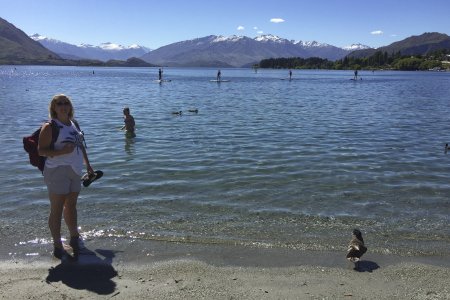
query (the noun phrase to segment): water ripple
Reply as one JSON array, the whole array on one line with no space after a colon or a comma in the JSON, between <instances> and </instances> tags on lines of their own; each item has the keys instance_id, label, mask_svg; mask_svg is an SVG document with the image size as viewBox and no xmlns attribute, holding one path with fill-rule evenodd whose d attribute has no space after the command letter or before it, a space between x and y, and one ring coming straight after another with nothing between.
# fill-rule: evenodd
<instances>
[{"instance_id":1,"label":"water ripple","mask_svg":"<svg viewBox=\"0 0 450 300\"><path fill-rule=\"evenodd\" d=\"M448 252L450 211L449 156L444 154L443 144L450 141L448 115L449 75L423 72L380 72L365 74L363 83L349 82L350 73L339 71L294 71L295 80L291 82L277 80L285 75L281 70L263 70L256 74L246 69L227 69L221 71L232 82L217 85L209 82L216 69L167 69L164 74L174 81L159 85L152 82L158 71L153 69L96 68L94 77L91 68L17 66L16 72L7 66L0 66L0 120L3 144L0 150L4 162L0 175L2 182L0 217L1 239L11 239L10 234L24 241L47 238L46 220L48 211L47 193L40 173L29 165L20 138L30 133L46 120L48 103L53 95L62 92L72 97L76 110L76 116L84 131L92 164L106 173L102 179L82 191L79 202L80 223L86 238L108 237L171 240L183 242L256 244L303 249L343 249L352 227L360 227L367 235L368 243L379 252L400 252L406 247L410 253ZM123 122L121 109L128 105L137 122L137 138L129 140L119 130ZM184 111L183 116L174 116L172 111ZM190 113L188 109L198 109L198 113Z\"/></svg>"}]
</instances>

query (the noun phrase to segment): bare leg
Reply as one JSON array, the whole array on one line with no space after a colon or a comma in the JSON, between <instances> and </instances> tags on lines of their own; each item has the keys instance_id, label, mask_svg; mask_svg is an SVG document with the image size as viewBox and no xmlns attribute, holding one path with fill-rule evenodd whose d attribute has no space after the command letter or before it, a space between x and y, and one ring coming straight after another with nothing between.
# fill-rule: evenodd
<instances>
[{"instance_id":1,"label":"bare leg","mask_svg":"<svg viewBox=\"0 0 450 300\"><path fill-rule=\"evenodd\" d=\"M79 193L75 192L74 192L66 195L65 194L66 199L64 207L64 218L70 234L70 238L79 236L78 230L77 219L77 207L76 209L77 200Z\"/></svg>"},{"instance_id":2,"label":"bare leg","mask_svg":"<svg viewBox=\"0 0 450 300\"><path fill-rule=\"evenodd\" d=\"M51 206L50 213L48 221L49 226L53 240L54 247L58 248L62 248L61 235L61 222L62 216L65 200L66 195L58 195L49 193L49 197Z\"/></svg>"}]
</instances>

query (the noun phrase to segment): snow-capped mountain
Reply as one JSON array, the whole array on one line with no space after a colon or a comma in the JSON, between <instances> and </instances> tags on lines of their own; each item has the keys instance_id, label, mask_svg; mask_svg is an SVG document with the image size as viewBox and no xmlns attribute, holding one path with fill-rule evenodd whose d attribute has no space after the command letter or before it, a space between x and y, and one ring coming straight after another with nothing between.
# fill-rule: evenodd
<instances>
[{"instance_id":1,"label":"snow-capped mountain","mask_svg":"<svg viewBox=\"0 0 450 300\"><path fill-rule=\"evenodd\" d=\"M324 43L320 43L316 41L295 41L294 44L301 46L305 48L323 47L327 47L331 46L331 45Z\"/></svg>"},{"instance_id":2,"label":"snow-capped mountain","mask_svg":"<svg viewBox=\"0 0 450 300\"><path fill-rule=\"evenodd\" d=\"M245 36L219 36L213 35L201 38L183 41L171 44L152 51L147 48L135 44L126 47L115 43L103 43L97 46L87 44L75 45L67 43L35 34L30 37L48 49L67 59L94 59L105 61L113 59L126 60L132 57L137 57L155 65L174 66L235 67L249 66L267 58L292 57L317 57L335 60L342 58L355 50L370 48L360 44L356 44L343 48L315 41L290 40L269 34L262 35L252 38Z\"/></svg>"},{"instance_id":3,"label":"snow-capped mountain","mask_svg":"<svg viewBox=\"0 0 450 300\"><path fill-rule=\"evenodd\" d=\"M206 37L183 41L164 46L148 53L141 57L145 61L154 64L168 66L192 66L215 67L238 67L249 66L263 59L283 57L300 57L304 58L313 57L325 58L331 60L336 60L342 58L356 49L344 49L327 44L314 41L297 41L289 40L270 34L266 34L254 38L233 35L228 37L211 35Z\"/></svg>"},{"instance_id":4,"label":"snow-capped mountain","mask_svg":"<svg viewBox=\"0 0 450 300\"><path fill-rule=\"evenodd\" d=\"M94 59L103 61L107 61L112 59L121 60L126 60L132 57L140 57L152 50L145 47L134 44L129 46L124 46L108 42L107 43L103 43L97 46L87 44L75 45L67 43L54 39L48 38L39 34L35 34L30 36L33 40L37 41L45 47L61 56L61 57L71 59Z\"/></svg>"},{"instance_id":5,"label":"snow-capped mountain","mask_svg":"<svg viewBox=\"0 0 450 300\"><path fill-rule=\"evenodd\" d=\"M259 42L268 43L272 42L281 44L289 43L293 42L283 38L281 38L275 35L269 34L265 34L267 35L261 35L255 38L254 39L254 40Z\"/></svg>"},{"instance_id":6,"label":"snow-capped mountain","mask_svg":"<svg viewBox=\"0 0 450 300\"><path fill-rule=\"evenodd\" d=\"M218 36L210 42L212 43L229 42L237 42L242 39L246 37L242 36L239 36L234 35L227 37L222 36Z\"/></svg>"},{"instance_id":7,"label":"snow-capped mountain","mask_svg":"<svg viewBox=\"0 0 450 300\"><path fill-rule=\"evenodd\" d=\"M371 47L357 43L358 44L353 44L349 46L343 47L344 50L354 51L359 50L370 49Z\"/></svg>"}]
</instances>

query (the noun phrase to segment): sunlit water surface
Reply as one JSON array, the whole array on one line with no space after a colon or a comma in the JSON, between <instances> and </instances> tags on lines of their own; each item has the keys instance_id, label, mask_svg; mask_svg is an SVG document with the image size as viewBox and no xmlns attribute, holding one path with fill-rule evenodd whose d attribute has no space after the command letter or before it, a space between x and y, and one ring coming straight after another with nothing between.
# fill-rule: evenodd
<instances>
[{"instance_id":1,"label":"sunlit water surface","mask_svg":"<svg viewBox=\"0 0 450 300\"><path fill-rule=\"evenodd\" d=\"M354 227L361 228L372 251L385 253L449 255L450 244L450 155L444 154L444 144L450 141L450 73L418 72L360 72L363 80L351 82L352 72L336 71L294 71L292 82L284 79L288 70L222 69L222 77L231 81L218 84L211 81L217 70L165 68L163 75L172 82L156 83L157 69L139 68L101 68L0 66L0 103L1 145L0 237L3 244L18 248L49 242L50 236L47 226L49 206L46 190L41 173L29 164L22 146L22 137L30 134L47 119L49 101L54 94L63 93L72 97L77 119L85 133L90 159L95 169L104 170L104 177L81 191L78 207L80 229L87 240L105 237L120 239L165 240L182 242L252 245L258 247L286 247L295 249L344 250ZM123 125L122 109L129 106L137 124L137 138L128 140L119 129ZM181 110L184 114L177 116L171 113ZM198 109L198 113L191 113L188 109Z\"/></svg>"}]
</instances>

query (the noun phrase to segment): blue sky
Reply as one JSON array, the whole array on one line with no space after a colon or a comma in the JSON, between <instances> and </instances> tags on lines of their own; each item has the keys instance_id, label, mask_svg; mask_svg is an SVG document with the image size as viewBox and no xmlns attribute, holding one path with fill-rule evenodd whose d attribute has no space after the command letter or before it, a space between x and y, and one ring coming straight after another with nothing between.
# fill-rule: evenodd
<instances>
[{"instance_id":1,"label":"blue sky","mask_svg":"<svg viewBox=\"0 0 450 300\"><path fill-rule=\"evenodd\" d=\"M0 17L5 19L29 35L36 33L73 44L86 43L96 45L105 42L109 42L125 45L138 44L154 49L174 42L212 35L242 35L253 37L262 34L273 34L287 39L309 41L313 40L341 47L357 43L361 43L376 48L415 35L419 35L425 32L438 32L450 34L450 3L446 0L376 0L372 1L358 0L221 0L124 0L0 0Z\"/></svg>"}]
</instances>

